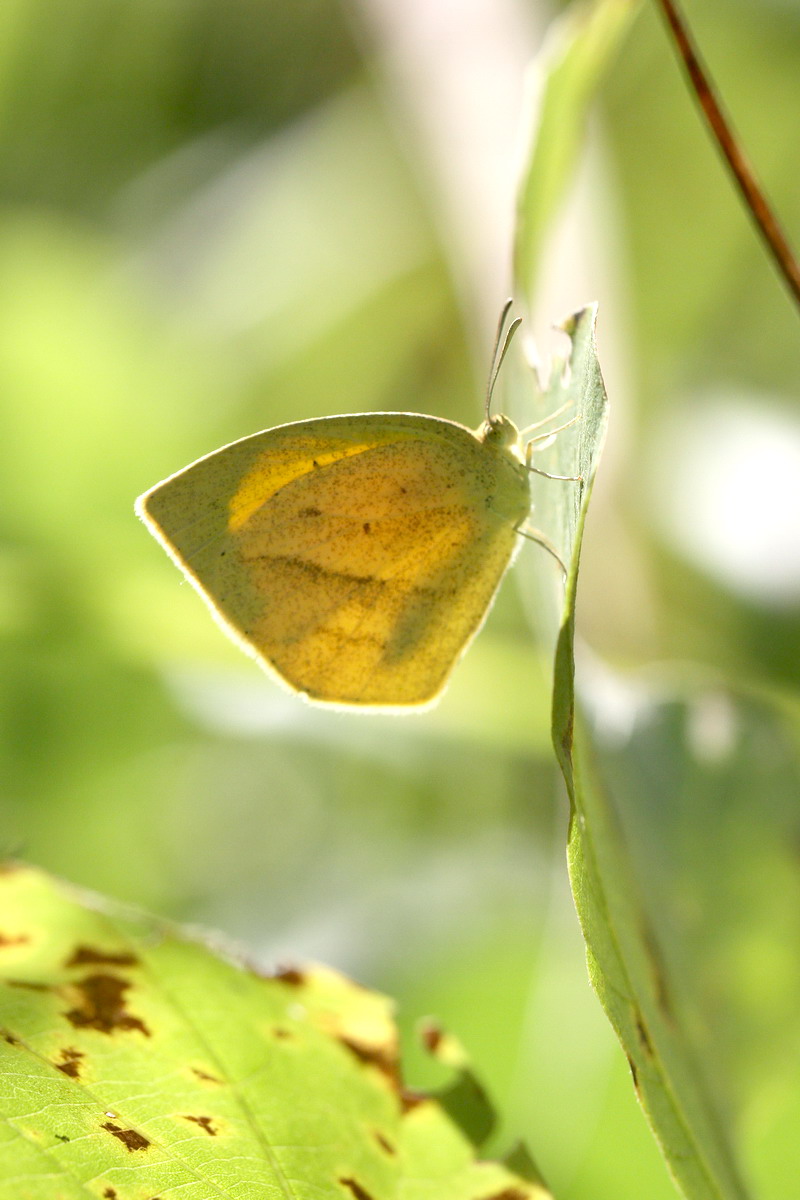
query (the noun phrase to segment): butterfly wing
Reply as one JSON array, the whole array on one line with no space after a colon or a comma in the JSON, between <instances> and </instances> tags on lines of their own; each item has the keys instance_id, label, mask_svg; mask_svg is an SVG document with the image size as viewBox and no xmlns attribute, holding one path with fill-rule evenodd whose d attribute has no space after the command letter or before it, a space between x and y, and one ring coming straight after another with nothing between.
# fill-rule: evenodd
<instances>
[{"instance_id":1,"label":"butterfly wing","mask_svg":"<svg viewBox=\"0 0 800 1200\"><path fill-rule=\"evenodd\" d=\"M252 436L208 456L155 488L140 501L138 510L231 633L293 688L318 701L369 706L403 706L427 703L441 690L454 664L481 623L515 547L516 530L529 508L527 473L512 456L487 445L461 425L411 414L369 414L296 423Z\"/></svg>"}]
</instances>

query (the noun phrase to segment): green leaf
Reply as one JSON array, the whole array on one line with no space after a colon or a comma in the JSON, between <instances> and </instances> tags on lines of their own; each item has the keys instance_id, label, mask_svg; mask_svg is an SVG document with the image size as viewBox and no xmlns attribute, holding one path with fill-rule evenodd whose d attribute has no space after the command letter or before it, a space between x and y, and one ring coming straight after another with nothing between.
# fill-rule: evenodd
<instances>
[{"instance_id":1,"label":"green leaf","mask_svg":"<svg viewBox=\"0 0 800 1200\"><path fill-rule=\"evenodd\" d=\"M340 1200L492 1200L547 1200L547 1190L499 1163L479 1161L473 1143L433 1097L408 1094L401 1084L396 1034L388 1001L325 969L285 970L269 978L221 957L154 919L116 910L68 889L36 871L13 866L0 875L0 1054L4 1084L0 1104L0 1200L154 1200L211 1200L215 1198L324 1197Z\"/></svg>"},{"instance_id":2,"label":"green leaf","mask_svg":"<svg viewBox=\"0 0 800 1200\"><path fill-rule=\"evenodd\" d=\"M529 298L533 295L544 240L572 180L583 137L587 111L594 93L638 6L635 0L600 0L592 5L573 5L550 28L544 49L534 65L537 107L536 126L517 199L517 219L514 252L514 274L518 290Z\"/></svg>"},{"instance_id":3,"label":"green leaf","mask_svg":"<svg viewBox=\"0 0 800 1200\"><path fill-rule=\"evenodd\" d=\"M587 945L587 958L591 981L628 1057L635 1088L675 1180L685 1195L695 1200L742 1200L748 1194L740 1177L722 1114L717 1108L692 1051L689 1032L671 999L671 985L656 936L642 899L614 803L596 763L591 738L578 720L572 791L574 806L568 849L569 869L575 901Z\"/></svg>"},{"instance_id":4,"label":"green leaf","mask_svg":"<svg viewBox=\"0 0 800 1200\"><path fill-rule=\"evenodd\" d=\"M567 386L582 397L578 460L584 481L572 507L563 513L565 543L573 546L564 617L556 648L553 711L553 739L572 805L568 853L572 888L587 947L590 978L630 1061L635 1087L676 1182L692 1200L741 1200L748 1195L739 1177L721 1113L717 1110L690 1049L690 1040L670 1000L670 985L659 951L658 940L643 901L612 796L598 764L598 752L576 708L574 682L575 607L580 546L605 418L605 396L591 336L592 323L587 310L573 321L573 347Z\"/></svg>"},{"instance_id":5,"label":"green leaf","mask_svg":"<svg viewBox=\"0 0 800 1200\"><path fill-rule=\"evenodd\" d=\"M797 1104L797 1057L786 1050L798 1044L798 945L800 941L800 883L794 846L800 781L797 713L778 696L755 696L697 671L691 675L652 667L626 679L604 673L584 699L593 723L596 767L614 798L616 815L636 877L638 895L656 939L671 1006L680 1013L680 1027L715 1092L727 1127L754 1135L765 1107L775 1115ZM796 1149L796 1136L782 1150L773 1132L767 1149L763 1126L753 1140L774 1181L789 1178ZM752 1145L745 1145L754 1192L780 1196L786 1188L758 1178ZM618 718L609 723L609 695Z\"/></svg>"},{"instance_id":6,"label":"green leaf","mask_svg":"<svg viewBox=\"0 0 800 1200\"><path fill-rule=\"evenodd\" d=\"M569 362L553 371L546 412L567 405L580 419L557 437L550 453L534 461L555 474L580 474L581 482L572 492L541 489L536 516L570 562L564 611L556 646L553 700L553 740L571 800L569 867L575 901L585 937L591 980L628 1056L636 1089L677 1183L694 1200L741 1200L746 1196L725 1131L725 1123L714 1104L689 1049L689 1040L670 1002L670 987L609 790L599 769L597 751L576 709L574 683L575 608L580 550L586 513L606 423L606 399L593 339L595 310L585 308L565 327L573 340ZM588 9L572 9L553 32L541 66L542 86L539 118L519 196L514 266L516 287L530 306L543 244L551 220L570 183L590 98L635 6L622 0L603 0Z\"/></svg>"},{"instance_id":7,"label":"green leaf","mask_svg":"<svg viewBox=\"0 0 800 1200\"><path fill-rule=\"evenodd\" d=\"M777 1130L781 1109L792 1123L797 1090L797 1011L797 947L800 891L793 844L800 773L796 713L781 712L778 703L732 692L714 678L681 679L652 670L631 681L603 675L588 692L590 718L579 721L574 770L575 809L569 851L575 897L587 941L591 979L626 1052L637 1091L679 1187L691 1198L740 1198L749 1194L736 1161L742 1129L752 1133L766 1107ZM748 1172L757 1177L758 1194L782 1195L793 1168L797 1137L774 1136L756 1159L749 1146Z\"/></svg>"},{"instance_id":8,"label":"green leaf","mask_svg":"<svg viewBox=\"0 0 800 1200\"><path fill-rule=\"evenodd\" d=\"M562 329L570 340L569 353L565 360L554 362L547 391L547 406L550 411L564 410L564 421L575 417L574 423L557 435L552 448L534 456L534 464L554 473L577 476L575 484L550 483L538 503L539 512L552 514L551 526L559 544L564 547L566 561L575 563L568 579L568 604L574 590L584 522L607 427L608 402L597 356L595 337L597 304L590 304L563 322Z\"/></svg>"},{"instance_id":9,"label":"green leaf","mask_svg":"<svg viewBox=\"0 0 800 1200\"><path fill-rule=\"evenodd\" d=\"M536 563L540 583L548 582L536 599L532 616L554 643L561 618L573 608L583 526L593 483L606 432L608 402L598 362L595 343L596 304L591 304L569 317L560 327L570 340L568 353L552 362L547 389L537 402L537 408L555 417L543 425L542 433L562 423L568 424L553 439L534 446L532 465L538 469L563 478L551 480L534 476L532 482L534 501L533 520L554 544L564 564L574 564L568 573L566 595L562 603L561 577L547 563L548 555L529 556L527 561ZM514 394L518 394L520 377L518 372L513 380ZM558 590L551 585L557 577L559 582ZM529 368L526 381L529 389L530 373ZM564 688L557 693L558 703Z\"/></svg>"}]
</instances>

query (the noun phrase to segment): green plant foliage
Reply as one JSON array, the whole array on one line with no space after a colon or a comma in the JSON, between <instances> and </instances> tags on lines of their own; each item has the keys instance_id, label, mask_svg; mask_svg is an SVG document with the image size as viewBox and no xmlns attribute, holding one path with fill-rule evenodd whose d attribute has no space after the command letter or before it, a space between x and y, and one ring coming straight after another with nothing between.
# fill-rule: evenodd
<instances>
[{"instance_id":1,"label":"green plant foliage","mask_svg":"<svg viewBox=\"0 0 800 1200\"><path fill-rule=\"evenodd\" d=\"M9 866L0 877L0 1053L4 1083L0 1114L0 1196L5 1200L65 1200L82 1197L122 1200L278 1196L421 1200L547 1200L546 1188L497 1163L479 1160L470 1138L432 1097L404 1090L389 1002L327 969L283 970L269 977L219 956L164 924L68 891L40 872Z\"/></svg>"},{"instance_id":2,"label":"green plant foliage","mask_svg":"<svg viewBox=\"0 0 800 1200\"><path fill-rule=\"evenodd\" d=\"M702 1200L741 1200L748 1195L738 1169L726 1124L691 1049L689 1031L672 1005L669 976L662 963L659 945L632 877L633 865L617 822L614 803L600 773L595 768L591 742L577 721L576 754L563 757L574 805L569 844L570 878L586 941L591 980L628 1056L633 1082L675 1178L685 1195ZM564 738L564 727L558 726L558 736Z\"/></svg>"},{"instance_id":3,"label":"green plant foliage","mask_svg":"<svg viewBox=\"0 0 800 1200\"><path fill-rule=\"evenodd\" d=\"M675 1046L677 1038L692 1068L748 1174L753 1167L743 1152L741 1133L756 1121L766 1095L788 1125L796 1112L797 1058L794 1046L800 973L795 950L800 936L800 891L794 842L800 778L796 713L769 697L749 694L708 676L672 678L649 670L624 680L611 674L586 689L584 699L593 746L589 761L583 760L591 806L603 810L619 854L627 855L630 902L649 937L645 958L634 959L627 993L615 989L610 998L622 1026L631 994L641 996L652 1021L654 1059L669 1082L676 1104L689 1114L692 1093ZM759 1164L758 1194L781 1194L787 1178L778 1153L769 1164ZM622 926L619 943L630 946L630 931L613 895L610 904L612 932ZM634 1046L635 1061L652 1083L653 1068ZM609 693L616 691L618 719L609 718ZM702 1121L692 1118L693 1136L705 1135ZM759 966L751 976L742 968L747 961ZM691 838L684 830L691 812Z\"/></svg>"},{"instance_id":4,"label":"green plant foliage","mask_svg":"<svg viewBox=\"0 0 800 1200\"><path fill-rule=\"evenodd\" d=\"M600 0L595 4L573 5L550 27L545 45L536 61L535 99L539 104L531 146L518 195L514 258L514 274L517 286L529 297L534 293L542 250L550 227L572 182L584 137L585 122L597 89L638 6L637 0Z\"/></svg>"},{"instance_id":5,"label":"green plant foliage","mask_svg":"<svg viewBox=\"0 0 800 1200\"><path fill-rule=\"evenodd\" d=\"M576 712L574 685L575 605L583 528L606 424L607 401L593 342L593 314L587 309L567 326L574 340L568 370L557 371L551 392L554 403L563 393L580 414L578 447L571 460L577 462L581 480L572 505L562 503L563 545L572 547L566 602L556 650L553 702L553 740L569 793L572 810L569 841L570 878L587 946L591 980L627 1053L637 1090L677 1181L693 1200L742 1200L747 1194L738 1174L724 1126L692 1058L685 1030L679 1027L666 999L668 986L658 957L657 944L630 880L632 864L615 822L614 809L605 785L593 769L592 745ZM567 442L559 450L559 463L570 462ZM576 724L580 732L576 757Z\"/></svg>"},{"instance_id":6,"label":"green plant foliage","mask_svg":"<svg viewBox=\"0 0 800 1200\"><path fill-rule=\"evenodd\" d=\"M569 864L573 893L585 936L591 980L627 1053L635 1086L676 1180L692 1200L744 1200L747 1194L738 1172L724 1122L691 1051L688 1032L670 1003L671 986L660 956L657 937L633 879L635 866L618 824L614 802L596 762L592 740L576 710L574 688L575 606L582 533L605 424L606 398L593 343L591 317L578 315L574 320L573 347L565 390L582 398L580 426L583 438L578 453L582 482L574 506L565 507L566 545L573 546L566 605L556 652L553 710L553 738L572 804L569 843Z\"/></svg>"},{"instance_id":7,"label":"green plant foliage","mask_svg":"<svg viewBox=\"0 0 800 1200\"><path fill-rule=\"evenodd\" d=\"M507 288L495 277L477 286L458 231L491 232L503 268L509 213L487 205L482 189L438 187L463 157L486 186L507 186L515 112L496 125L495 97L521 96L520 59L543 49L540 130L522 186L515 300L537 334L590 299L600 299L599 350L615 411L581 556L579 635L619 678L660 698L631 733L615 725L619 689L595 696L591 663L579 672L592 752L577 763L588 784L600 781L624 836L619 884L654 936L636 960L644 972L656 958L685 1042L758 1200L793 1197L800 1168L797 840L797 685L800 680L800 591L791 585L779 596L713 569L721 547L747 567L751 584L791 573L797 554L774 538L797 510L797 469L774 469L799 446L797 322L699 121L654 2L635 5L630 26L618 0L558 4L560 35L513 21L519 5L490 5L477 42L467 21L415 48L397 33L415 11L434 21L446 4L389 5L395 35L359 23L366 5L328 0L4 0L0 19L0 854L24 855L61 877L178 919L224 929L266 960L324 960L396 997L409 1078L438 1088L441 1070L406 1027L427 1012L458 1033L498 1102L500 1151L521 1134L533 1144L554 1194L574 1200L674 1200L678 1193L636 1097L625 1055L586 978L584 946L563 864L568 809L552 758L548 666L538 649L557 635L562 589L557 566L537 545L524 545L483 629L438 708L418 721L318 713L273 689L220 633L130 512L134 496L184 462L263 427L340 412L412 410L479 424L492 323ZM800 227L796 145L800 78L800 8L781 0L755 5L706 0L687 13L734 122L791 239ZM519 335L504 365L496 404L522 427L553 411L544 391L534 394ZM582 485L533 478L534 522L567 553ZM697 756L697 734L714 695L733 697L732 750ZM581 423L533 458L542 469L571 474ZM704 552L686 544L724 492L735 499ZM726 489L715 486L742 405L750 416ZM442 111L466 80L480 106ZM139 1159L118 1146L130 1177ZM774 427L764 449L749 435ZM5 1188L21 1195L13 1164Z\"/></svg>"},{"instance_id":8,"label":"green plant foliage","mask_svg":"<svg viewBox=\"0 0 800 1200\"><path fill-rule=\"evenodd\" d=\"M797 938L798 887L789 844L800 772L792 721L763 701L732 695L716 681L680 686L646 677L635 682L613 684L627 709L627 731L609 733L608 693L594 696L590 725L579 721L574 777L575 810L570 839L570 872L587 943L591 978L627 1053L634 1083L677 1180L688 1197L739 1197L747 1194L734 1158L735 1136L753 1112L752 1079L790 1108L796 1079L785 1059L786 1042L792 1038L798 972L791 949ZM762 962L768 977L755 995L739 969L743 954ZM693 810L693 838L687 842L681 831L687 805ZM759 795L759 813L752 810L752 795ZM780 1169L770 1182L780 1191Z\"/></svg>"},{"instance_id":9,"label":"green plant foliage","mask_svg":"<svg viewBox=\"0 0 800 1200\"><path fill-rule=\"evenodd\" d=\"M580 552L585 519L606 420L606 397L593 343L591 318L579 315L573 321L573 347L565 390L582 398L580 426L583 432L578 457L582 482L574 506L564 506L564 521L572 550L565 610L556 651L553 709L554 746L565 777L572 807L569 842L570 878L587 946L591 980L627 1053L637 1090L676 1179L693 1200L742 1200L747 1194L737 1172L723 1120L708 1095L689 1048L687 1036L668 1005L668 985L659 958L656 940L631 879L632 863L615 821L613 800L595 768L591 742L576 711L574 685L575 608Z\"/></svg>"},{"instance_id":10,"label":"green plant foliage","mask_svg":"<svg viewBox=\"0 0 800 1200\"><path fill-rule=\"evenodd\" d=\"M715 778L710 790L686 726L667 718L667 706L612 753L602 732L614 719L605 709L614 699L596 696L591 723L576 709L574 683L575 605L583 528L605 421L605 395L592 341L592 321L577 317L568 370L556 368L551 408L561 391L582 419L558 438L545 465L550 471L579 472L583 482L571 492L543 490L540 508L549 529L561 529L558 543L572 552L566 603L556 649L552 733L571 801L568 855L571 884L586 943L591 981L625 1050L636 1091L679 1189L693 1200L743 1200L748 1194L739 1163L735 1119L748 1109L749 1096L738 1088L735 1064L748 1056L733 1034L749 1027L751 1057L757 1044L769 1055L768 1043L734 983L738 973L725 938L741 938L760 906L755 903L745 919L735 899L753 870L733 869L735 839L729 842L728 912L738 912L739 926L724 933L727 915L714 896L726 883L708 869L712 858L722 856L724 838L719 826L701 854L681 854L681 821L700 830L720 817L715 807L704 821L709 801L722 791L728 804L739 794L738 819L744 819L750 797L763 794L751 708L736 714L734 726L748 731L724 765L726 783ZM580 15L570 9L545 65L541 110L520 192L515 264L519 289L530 296L549 219L568 189L578 131L591 91L624 23L624 6L600 3ZM787 754L767 789L775 795L796 793L797 763ZM791 972L784 969L776 994L759 1019L786 1017ZM739 1014L728 1025L726 1038L718 1030L720 1011ZM760 719L776 738L777 717L766 708ZM779 872L776 839L765 838L774 867ZM758 936L763 945L769 922L762 921ZM591 669L586 696L593 696ZM695 920L686 919L693 900Z\"/></svg>"}]
</instances>

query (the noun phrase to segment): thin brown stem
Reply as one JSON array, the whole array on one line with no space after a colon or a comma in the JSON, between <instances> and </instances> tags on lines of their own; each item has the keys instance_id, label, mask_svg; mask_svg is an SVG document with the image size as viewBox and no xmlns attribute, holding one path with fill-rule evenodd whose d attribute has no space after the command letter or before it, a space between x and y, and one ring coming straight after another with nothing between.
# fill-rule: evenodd
<instances>
[{"instance_id":1,"label":"thin brown stem","mask_svg":"<svg viewBox=\"0 0 800 1200\"><path fill-rule=\"evenodd\" d=\"M727 162L736 184L767 248L784 279L796 303L800 308L800 267L773 211L755 177L752 169L737 141L718 99L713 85L701 61L684 19L679 12L674 0L657 0L663 11L690 79L694 91L715 139Z\"/></svg>"}]
</instances>

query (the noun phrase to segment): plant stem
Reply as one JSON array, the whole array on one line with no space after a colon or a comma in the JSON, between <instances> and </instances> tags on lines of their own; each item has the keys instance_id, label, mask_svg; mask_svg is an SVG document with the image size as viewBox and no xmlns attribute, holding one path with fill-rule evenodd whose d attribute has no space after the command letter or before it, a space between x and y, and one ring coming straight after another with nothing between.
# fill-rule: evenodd
<instances>
[{"instance_id":1,"label":"plant stem","mask_svg":"<svg viewBox=\"0 0 800 1200\"><path fill-rule=\"evenodd\" d=\"M693 89L713 135L727 162L736 184L767 248L785 281L796 304L800 310L800 267L773 211L754 175L753 171L734 134L718 100L713 83L702 63L685 21L673 0L657 0L662 9L689 77Z\"/></svg>"}]
</instances>

